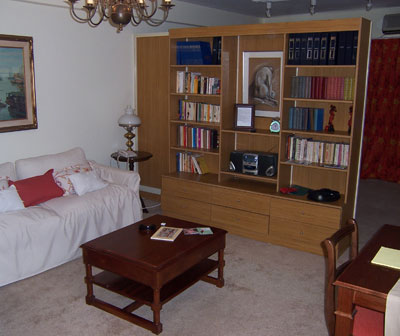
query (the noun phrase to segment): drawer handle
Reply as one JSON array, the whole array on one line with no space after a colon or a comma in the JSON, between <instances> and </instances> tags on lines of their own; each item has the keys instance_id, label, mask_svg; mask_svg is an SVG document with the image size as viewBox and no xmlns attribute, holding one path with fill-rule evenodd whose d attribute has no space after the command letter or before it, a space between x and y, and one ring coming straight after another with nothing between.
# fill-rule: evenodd
<instances>
[{"instance_id":1,"label":"drawer handle","mask_svg":"<svg viewBox=\"0 0 400 336\"><path fill-rule=\"evenodd\" d=\"M239 199L237 199L236 202L239 203L242 201Z\"/></svg>"}]
</instances>

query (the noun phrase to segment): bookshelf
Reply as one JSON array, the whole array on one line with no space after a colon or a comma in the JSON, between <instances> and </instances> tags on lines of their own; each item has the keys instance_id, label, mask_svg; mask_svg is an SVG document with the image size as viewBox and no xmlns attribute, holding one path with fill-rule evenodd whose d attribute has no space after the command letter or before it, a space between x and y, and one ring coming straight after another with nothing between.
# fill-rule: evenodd
<instances>
[{"instance_id":1,"label":"bookshelf","mask_svg":"<svg viewBox=\"0 0 400 336\"><path fill-rule=\"evenodd\" d=\"M177 29L169 31L170 50L169 103L169 173L162 177L162 209L165 214L226 229L230 232L248 237L315 253L322 254L320 242L343 225L346 219L353 216L355 206L362 134L366 80L370 35L370 22L362 18L334 20ZM273 118L255 116L255 132L238 131L234 129L234 104L243 103L243 52L256 52L282 51L284 57L282 71L281 94L279 98L281 131L273 134L268 129ZM312 34L321 32L351 32L358 35L355 64L340 65L312 65L288 64L290 39L295 33ZM230 154L234 150L271 152L278 155L278 174L271 177L241 174L229 170ZM177 45L184 41L198 41L210 43L211 50L215 49L215 37L220 37L220 64L194 65L177 64ZM334 79L344 87L345 78L352 78L351 88L341 95L293 95L293 77L301 77L325 83ZM288 158L288 144L294 137L308 139L310 149L316 147L313 143L323 144L334 153L329 152L332 163L295 161ZM182 126L212 129L218 133L219 148L205 149L180 146L178 133ZM177 92L178 71L219 79L219 89L211 94ZM183 100L197 105L206 104L219 106L220 115L217 122L201 120L181 120L179 107ZM306 196L283 194L280 189L298 185L312 189L329 188L340 192L341 197L338 201L330 203L319 203L308 200ZM210 172L204 175L177 171L176 157L179 152L195 153L204 157ZM323 110L322 129L315 130L305 126L299 129L293 129L293 111L296 107L306 113L311 122L314 117L308 112L317 109ZM329 123L332 105L335 109L332 123L335 131L328 132L324 129ZM343 148L348 149L348 161L344 161ZM350 107L352 111L349 131Z\"/></svg>"}]
</instances>

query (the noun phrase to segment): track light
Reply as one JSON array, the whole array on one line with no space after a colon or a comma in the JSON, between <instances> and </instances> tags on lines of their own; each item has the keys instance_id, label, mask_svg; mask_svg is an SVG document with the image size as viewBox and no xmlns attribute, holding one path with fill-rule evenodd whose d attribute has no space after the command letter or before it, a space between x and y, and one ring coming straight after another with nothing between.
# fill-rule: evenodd
<instances>
[{"instance_id":1,"label":"track light","mask_svg":"<svg viewBox=\"0 0 400 336\"><path fill-rule=\"evenodd\" d=\"M266 8L265 15L269 18L271 17L271 13L272 3L271 1L267 1L266 4Z\"/></svg>"},{"instance_id":2,"label":"track light","mask_svg":"<svg viewBox=\"0 0 400 336\"><path fill-rule=\"evenodd\" d=\"M309 11L310 9L310 14L313 15L315 14L316 0L310 0L310 6Z\"/></svg>"},{"instance_id":3,"label":"track light","mask_svg":"<svg viewBox=\"0 0 400 336\"><path fill-rule=\"evenodd\" d=\"M372 9L372 0L368 0L366 6L366 10L369 11Z\"/></svg>"}]
</instances>

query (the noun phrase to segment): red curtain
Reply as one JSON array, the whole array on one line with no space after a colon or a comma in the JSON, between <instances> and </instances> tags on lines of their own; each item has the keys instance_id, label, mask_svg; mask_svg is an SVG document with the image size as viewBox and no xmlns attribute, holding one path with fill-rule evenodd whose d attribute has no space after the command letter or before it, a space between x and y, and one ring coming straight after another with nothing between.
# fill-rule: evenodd
<instances>
[{"instance_id":1,"label":"red curtain","mask_svg":"<svg viewBox=\"0 0 400 336\"><path fill-rule=\"evenodd\" d=\"M361 178L370 178L383 180L400 183L400 39L378 39L372 41L371 45L369 75L368 84L364 132L361 167Z\"/></svg>"}]
</instances>

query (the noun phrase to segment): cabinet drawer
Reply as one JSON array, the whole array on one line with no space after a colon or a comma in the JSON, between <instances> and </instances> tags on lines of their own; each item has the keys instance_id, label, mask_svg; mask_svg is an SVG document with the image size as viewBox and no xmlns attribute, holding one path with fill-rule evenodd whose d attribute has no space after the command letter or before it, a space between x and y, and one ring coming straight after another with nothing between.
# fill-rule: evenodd
<instances>
[{"instance_id":1,"label":"cabinet drawer","mask_svg":"<svg viewBox=\"0 0 400 336\"><path fill-rule=\"evenodd\" d=\"M234 233L244 233L246 236L246 233L258 233L264 235L268 233L269 216L262 215L216 205L212 205L211 210L211 218L213 225L215 222L215 226L222 227Z\"/></svg>"},{"instance_id":2,"label":"cabinet drawer","mask_svg":"<svg viewBox=\"0 0 400 336\"><path fill-rule=\"evenodd\" d=\"M182 217L195 221L205 223L209 223L210 221L211 207L209 203L199 202L178 197L168 197L164 195L162 197L162 208L163 212L178 214Z\"/></svg>"},{"instance_id":3,"label":"cabinet drawer","mask_svg":"<svg viewBox=\"0 0 400 336\"><path fill-rule=\"evenodd\" d=\"M326 238L331 236L336 231L335 229L318 226L296 221L279 218L271 216L270 220L269 231L270 237L273 241L283 245L294 247L321 255L323 251L320 243Z\"/></svg>"},{"instance_id":4,"label":"cabinet drawer","mask_svg":"<svg viewBox=\"0 0 400 336\"><path fill-rule=\"evenodd\" d=\"M212 187L208 185L200 183L192 182L184 180L177 179L165 177L163 177L162 182L162 193L166 193L178 196L184 198L207 202L211 199Z\"/></svg>"},{"instance_id":5,"label":"cabinet drawer","mask_svg":"<svg viewBox=\"0 0 400 336\"><path fill-rule=\"evenodd\" d=\"M240 191L224 188L214 187L212 195L212 203L219 205L252 212L268 215L270 206L270 197L265 195L260 194L256 194L244 191Z\"/></svg>"},{"instance_id":6,"label":"cabinet drawer","mask_svg":"<svg viewBox=\"0 0 400 336\"><path fill-rule=\"evenodd\" d=\"M274 217L279 217L283 219L293 220L324 227L336 229L340 229L341 217L341 210L339 209L328 207L321 205L315 205L304 203L273 198L271 201L270 215Z\"/></svg>"}]
</instances>

